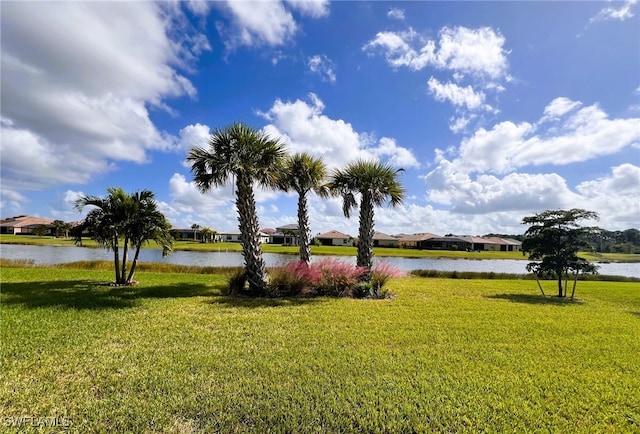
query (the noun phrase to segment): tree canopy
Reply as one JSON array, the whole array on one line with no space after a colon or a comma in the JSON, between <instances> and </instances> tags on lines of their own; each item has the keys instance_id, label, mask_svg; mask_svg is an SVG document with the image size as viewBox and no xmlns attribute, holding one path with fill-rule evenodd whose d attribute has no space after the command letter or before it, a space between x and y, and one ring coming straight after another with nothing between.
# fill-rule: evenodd
<instances>
[{"instance_id":1,"label":"tree canopy","mask_svg":"<svg viewBox=\"0 0 640 434\"><path fill-rule=\"evenodd\" d=\"M554 276L557 280L559 297L566 297L568 276L573 273L575 279L579 273L596 273L597 266L578 256L578 251L591 249L586 237L590 234L596 232L598 228L581 226L580 221L598 219L597 213L581 209L572 209L570 210L548 210L541 213L523 218L522 223L530 226L525 233L522 247L523 253L527 253L532 261L527 266L527 270L539 276L544 275ZM574 281L573 292L575 289L576 279Z\"/></svg>"}]
</instances>

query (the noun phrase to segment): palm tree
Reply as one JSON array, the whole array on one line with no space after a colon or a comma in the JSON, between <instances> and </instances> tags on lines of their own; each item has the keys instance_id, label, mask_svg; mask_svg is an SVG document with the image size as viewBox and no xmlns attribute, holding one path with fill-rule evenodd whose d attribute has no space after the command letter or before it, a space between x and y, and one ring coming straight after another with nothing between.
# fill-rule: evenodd
<instances>
[{"instance_id":1,"label":"palm tree","mask_svg":"<svg viewBox=\"0 0 640 434\"><path fill-rule=\"evenodd\" d=\"M204 243L208 243L208 242L211 238L213 233L212 229L211 229L207 227L203 227L201 231L202 237L202 242Z\"/></svg>"},{"instance_id":2,"label":"palm tree","mask_svg":"<svg viewBox=\"0 0 640 434\"><path fill-rule=\"evenodd\" d=\"M194 241L197 241L197 231L200 230L201 226L199 224L195 224L195 222L191 227L191 228L194 232Z\"/></svg>"},{"instance_id":3,"label":"palm tree","mask_svg":"<svg viewBox=\"0 0 640 434\"><path fill-rule=\"evenodd\" d=\"M325 184L325 180L327 175L326 167L321 158L315 158L305 153L297 153L287 158L280 180L280 188L286 191L293 190L298 193L298 206L297 211L298 223L299 253L300 261L309 264L311 254L310 243L311 235L308 212L307 201L307 195L311 190L323 197L328 196L328 189Z\"/></svg>"},{"instance_id":4,"label":"palm tree","mask_svg":"<svg viewBox=\"0 0 640 434\"><path fill-rule=\"evenodd\" d=\"M261 249L258 219L253 188L254 181L266 188L277 188L277 176L282 169L282 165L285 155L285 148L283 143L251 127L241 123L235 123L223 129L216 129L210 137L207 147L194 147L189 153L187 160L191 165L195 183L201 192L205 192L214 187L222 186L235 179L236 203L246 275L250 291L256 294L264 294L266 290L266 268Z\"/></svg>"},{"instance_id":5,"label":"palm tree","mask_svg":"<svg viewBox=\"0 0 640 434\"><path fill-rule=\"evenodd\" d=\"M330 177L328 186L332 194L342 196L343 200L343 210L345 217L350 218L351 210L357 207L356 195L360 195L359 238L357 249L357 267L364 267L363 281L370 282L373 263L374 207L383 205L388 202L392 207L402 204L406 192L398 178L398 173L404 169L394 170L393 166L372 161L358 160L348 165L344 170L336 169Z\"/></svg>"},{"instance_id":6,"label":"palm tree","mask_svg":"<svg viewBox=\"0 0 640 434\"><path fill-rule=\"evenodd\" d=\"M163 247L163 256L171 251L172 239L169 234L170 226L163 214L158 210L154 195L151 191L145 190L129 195L120 188L108 188L108 197L84 196L79 198L74 206L80 211L87 206L95 207L87 215L85 219L76 231L76 243L81 243L82 231L88 230L92 238L105 248L114 252L115 284L127 284L132 282L141 246L153 239ZM130 246L136 249L131 269L128 273L128 250ZM123 241L121 262L119 256L121 238Z\"/></svg>"},{"instance_id":7,"label":"palm tree","mask_svg":"<svg viewBox=\"0 0 640 434\"><path fill-rule=\"evenodd\" d=\"M121 236L124 236L124 224L126 220L126 203L131 198L120 188L113 188L108 188L108 196L105 198L94 196L83 196L77 199L74 206L80 211L87 206L91 206L96 207L87 214L85 219L77 230L75 240L76 244L81 243L82 234L86 229L90 233L92 238L100 245L114 252L115 283L119 284L123 282L124 277L121 273L119 254L119 241Z\"/></svg>"},{"instance_id":8,"label":"palm tree","mask_svg":"<svg viewBox=\"0 0 640 434\"><path fill-rule=\"evenodd\" d=\"M131 197L131 207L132 217L126 227L126 236L130 241L131 247L136 249L130 270L125 283L129 284L133 283L133 279L141 247L151 241L155 241L163 249L163 258L172 252L173 244L173 239L170 233L171 226L167 219L157 208L154 193L148 190L144 190L140 192L135 192ZM126 263L123 263L123 278L126 265Z\"/></svg>"}]
</instances>

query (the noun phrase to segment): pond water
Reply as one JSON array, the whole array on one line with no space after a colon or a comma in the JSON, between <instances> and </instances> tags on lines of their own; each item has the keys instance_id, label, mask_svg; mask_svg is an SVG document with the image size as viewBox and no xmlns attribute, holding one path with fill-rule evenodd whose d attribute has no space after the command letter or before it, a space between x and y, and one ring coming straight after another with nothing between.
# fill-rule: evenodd
<instances>
[{"instance_id":1,"label":"pond water","mask_svg":"<svg viewBox=\"0 0 640 434\"><path fill-rule=\"evenodd\" d=\"M376 261L386 262L404 271L423 269L443 271L463 271L526 274L526 260L507 260L485 259L481 260L463 259L437 259L419 258L377 257ZM113 254L105 249L74 247L14 245L0 244L0 257L7 259L21 259L32 260L37 264L56 264L87 260L113 260ZM182 265L205 266L243 266L243 259L241 254L237 252L208 252L176 251L164 259L159 249L143 249L140 254L139 262L162 262ZM640 277L640 263L605 263L600 265L599 273L607 275L615 275L631 277ZM265 253L264 258L268 267L282 265L296 260L298 256L269 253ZM355 257L338 257L341 259L355 264Z\"/></svg>"}]
</instances>

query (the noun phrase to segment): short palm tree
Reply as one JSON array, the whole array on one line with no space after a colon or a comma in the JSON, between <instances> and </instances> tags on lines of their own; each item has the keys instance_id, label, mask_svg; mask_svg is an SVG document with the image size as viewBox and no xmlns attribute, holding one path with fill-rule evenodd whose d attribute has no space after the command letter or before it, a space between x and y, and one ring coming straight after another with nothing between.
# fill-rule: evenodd
<instances>
[{"instance_id":1,"label":"short palm tree","mask_svg":"<svg viewBox=\"0 0 640 434\"><path fill-rule=\"evenodd\" d=\"M75 232L76 243L81 243L82 232L87 231L96 242L114 253L115 284L126 284L131 283L135 270L140 249L144 243L154 240L163 247L163 255L171 251L172 240L169 234L170 226L163 214L157 210L157 204L152 192L145 190L129 195L120 188L108 188L108 197L84 196L79 198L75 204L76 208L81 211L85 206L93 206L80 226ZM131 269L128 273L128 248L133 246L136 250ZM122 261L119 257L121 239L122 241Z\"/></svg>"},{"instance_id":2,"label":"short palm tree","mask_svg":"<svg viewBox=\"0 0 640 434\"><path fill-rule=\"evenodd\" d=\"M298 206L297 211L298 223L299 253L300 261L309 264L311 255L310 246L311 233L309 221L307 202L307 195L311 190L323 197L328 196L328 189L325 183L327 174L326 167L321 158L315 158L305 153L297 153L287 158L280 180L280 188L286 191L293 190L298 193Z\"/></svg>"},{"instance_id":3,"label":"short palm tree","mask_svg":"<svg viewBox=\"0 0 640 434\"><path fill-rule=\"evenodd\" d=\"M277 188L278 175L282 169L285 155L285 147L283 143L251 127L241 123L235 123L223 129L216 129L210 137L207 147L194 147L189 153L187 160L191 165L194 181L201 192L205 192L214 187L222 186L235 179L236 201L246 275L251 293L262 294L266 293L266 268L261 249L258 219L253 188L254 181L266 188Z\"/></svg>"},{"instance_id":4,"label":"short palm tree","mask_svg":"<svg viewBox=\"0 0 640 434\"><path fill-rule=\"evenodd\" d=\"M131 195L131 217L126 229L126 236L129 240L132 248L136 249L129 273L126 279L127 284L133 283L133 279L136 268L140 250L143 245L153 241L162 248L163 257L172 252L173 244L173 238L170 233L171 226L163 213L158 210L154 193L148 190L144 190ZM123 271L126 271L126 263L123 263Z\"/></svg>"},{"instance_id":5,"label":"short palm tree","mask_svg":"<svg viewBox=\"0 0 640 434\"><path fill-rule=\"evenodd\" d=\"M381 206L388 202L393 207L401 204L405 196L405 191L397 175L402 169L396 170L391 166L377 162L362 160L358 160L348 165L345 169L338 169L334 171L329 180L328 186L332 194L343 197L343 211L346 217L350 217L351 211L358 206L356 195L360 195L359 238L357 249L357 266L365 269L363 276L364 281L370 281L373 262L374 206Z\"/></svg>"}]
</instances>

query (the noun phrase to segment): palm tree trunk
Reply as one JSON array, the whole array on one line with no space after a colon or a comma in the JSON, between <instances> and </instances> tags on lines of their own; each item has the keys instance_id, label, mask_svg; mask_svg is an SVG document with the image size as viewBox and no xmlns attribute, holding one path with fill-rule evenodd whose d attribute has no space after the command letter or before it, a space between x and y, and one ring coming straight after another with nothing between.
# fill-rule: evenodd
<instances>
[{"instance_id":1,"label":"palm tree trunk","mask_svg":"<svg viewBox=\"0 0 640 434\"><path fill-rule=\"evenodd\" d=\"M119 283L120 281L120 271L119 250L118 238L117 233L114 237L113 242L114 257L115 277L115 283Z\"/></svg>"},{"instance_id":2,"label":"palm tree trunk","mask_svg":"<svg viewBox=\"0 0 640 434\"><path fill-rule=\"evenodd\" d=\"M236 182L237 188L237 207L239 219L239 227L247 278L249 285L249 289L256 294L264 294L266 291L266 266L263 258L259 235L259 226L254 195L251 180L239 175Z\"/></svg>"},{"instance_id":3,"label":"palm tree trunk","mask_svg":"<svg viewBox=\"0 0 640 434\"><path fill-rule=\"evenodd\" d=\"M298 202L298 223L299 245L299 253L300 261L309 265L311 256L310 241L310 230L308 216L307 201L305 192L300 192Z\"/></svg>"},{"instance_id":4,"label":"palm tree trunk","mask_svg":"<svg viewBox=\"0 0 640 434\"><path fill-rule=\"evenodd\" d=\"M126 283L130 284L132 281L135 271L140 250L140 246L139 244L136 248L136 249L129 274L127 278Z\"/></svg>"},{"instance_id":5,"label":"palm tree trunk","mask_svg":"<svg viewBox=\"0 0 640 434\"><path fill-rule=\"evenodd\" d=\"M123 257L122 262L121 273L120 273L122 281L117 283L126 283L127 270L128 248L129 240L127 236L125 236L123 248Z\"/></svg>"},{"instance_id":6,"label":"palm tree trunk","mask_svg":"<svg viewBox=\"0 0 640 434\"><path fill-rule=\"evenodd\" d=\"M373 247L372 249L374 230L374 209L371 197L366 193L362 193L360 210L359 233L359 238L357 252L357 267L365 267L365 272L362 278L363 281L369 282L371 279L371 271L373 263Z\"/></svg>"}]
</instances>

